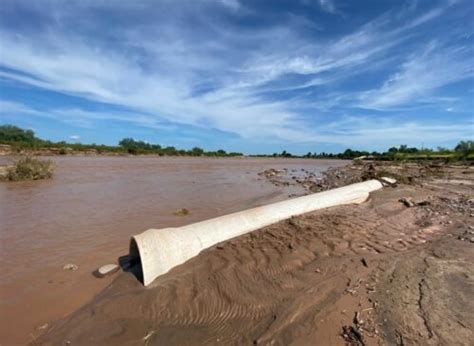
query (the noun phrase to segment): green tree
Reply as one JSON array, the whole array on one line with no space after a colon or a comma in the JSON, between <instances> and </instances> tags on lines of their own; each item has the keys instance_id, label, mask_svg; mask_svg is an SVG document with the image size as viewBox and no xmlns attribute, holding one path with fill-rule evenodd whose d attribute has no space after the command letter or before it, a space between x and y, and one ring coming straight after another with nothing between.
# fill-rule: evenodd
<instances>
[{"instance_id":1,"label":"green tree","mask_svg":"<svg viewBox=\"0 0 474 346\"><path fill-rule=\"evenodd\" d=\"M470 140L466 141L460 141L456 146L454 150L457 152L469 152L474 151L474 141Z\"/></svg>"},{"instance_id":2,"label":"green tree","mask_svg":"<svg viewBox=\"0 0 474 346\"><path fill-rule=\"evenodd\" d=\"M119 145L125 149L131 154L137 154L138 150L138 148L137 144L133 138L123 138L119 143Z\"/></svg>"},{"instance_id":3,"label":"green tree","mask_svg":"<svg viewBox=\"0 0 474 346\"><path fill-rule=\"evenodd\" d=\"M398 148L395 147L391 147L388 151L388 153L393 153L393 154L398 152L399 151Z\"/></svg>"},{"instance_id":4,"label":"green tree","mask_svg":"<svg viewBox=\"0 0 474 346\"><path fill-rule=\"evenodd\" d=\"M33 130L25 130L13 125L2 125L0 128L0 141L5 142L29 142L31 143L39 141L39 139L35 137Z\"/></svg>"},{"instance_id":5,"label":"green tree","mask_svg":"<svg viewBox=\"0 0 474 346\"><path fill-rule=\"evenodd\" d=\"M172 156L177 155L178 151L177 150L174 146L168 146L163 149L163 151L165 155L169 155Z\"/></svg>"},{"instance_id":6,"label":"green tree","mask_svg":"<svg viewBox=\"0 0 474 346\"><path fill-rule=\"evenodd\" d=\"M191 151L191 155L195 156L199 156L203 155L204 151L203 149L198 147L193 147Z\"/></svg>"}]
</instances>

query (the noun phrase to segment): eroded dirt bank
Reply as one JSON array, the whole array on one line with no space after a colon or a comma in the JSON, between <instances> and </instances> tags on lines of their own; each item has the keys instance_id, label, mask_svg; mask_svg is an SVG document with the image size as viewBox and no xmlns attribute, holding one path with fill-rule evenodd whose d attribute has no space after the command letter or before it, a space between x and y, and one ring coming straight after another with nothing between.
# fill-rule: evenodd
<instances>
[{"instance_id":1,"label":"eroded dirt bank","mask_svg":"<svg viewBox=\"0 0 474 346\"><path fill-rule=\"evenodd\" d=\"M335 170L312 188L317 190L383 173L395 174L406 183L376 191L365 204L332 208L296 217L229 241L207 250L195 258L159 278L149 288L144 288L131 273L122 273L94 300L73 314L52 326L36 342L40 344L70 345L189 345L216 344L335 345L420 344L471 345L474 335L474 169L465 167L375 166L366 165ZM305 177L297 179L306 184Z\"/></svg>"}]
</instances>

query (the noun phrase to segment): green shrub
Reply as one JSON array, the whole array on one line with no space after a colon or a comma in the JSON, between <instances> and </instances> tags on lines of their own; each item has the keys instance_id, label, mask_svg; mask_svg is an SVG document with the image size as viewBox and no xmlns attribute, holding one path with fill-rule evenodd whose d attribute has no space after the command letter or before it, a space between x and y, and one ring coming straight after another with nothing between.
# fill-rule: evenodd
<instances>
[{"instance_id":1,"label":"green shrub","mask_svg":"<svg viewBox=\"0 0 474 346\"><path fill-rule=\"evenodd\" d=\"M41 160L30 157L27 156L19 159L11 166L7 168L6 174L4 178L9 181L34 180L46 179L52 177L53 169L53 165L52 161L48 160Z\"/></svg>"}]
</instances>

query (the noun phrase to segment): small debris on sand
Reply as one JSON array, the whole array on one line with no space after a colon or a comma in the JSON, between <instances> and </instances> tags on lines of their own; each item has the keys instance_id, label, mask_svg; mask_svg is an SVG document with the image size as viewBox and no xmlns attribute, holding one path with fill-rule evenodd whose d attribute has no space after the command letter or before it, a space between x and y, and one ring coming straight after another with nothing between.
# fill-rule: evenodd
<instances>
[{"instance_id":1,"label":"small debris on sand","mask_svg":"<svg viewBox=\"0 0 474 346\"><path fill-rule=\"evenodd\" d=\"M74 264L70 263L71 264L66 264L63 266L63 270L74 271L78 270L78 266Z\"/></svg>"},{"instance_id":2,"label":"small debris on sand","mask_svg":"<svg viewBox=\"0 0 474 346\"><path fill-rule=\"evenodd\" d=\"M382 177L379 179L383 181L382 182L387 184L390 185L395 185L397 181L396 179L388 177Z\"/></svg>"},{"instance_id":3,"label":"small debris on sand","mask_svg":"<svg viewBox=\"0 0 474 346\"><path fill-rule=\"evenodd\" d=\"M175 215L178 216L185 216L189 214L189 210L185 208L180 208L182 209L178 209L172 213Z\"/></svg>"},{"instance_id":4,"label":"small debris on sand","mask_svg":"<svg viewBox=\"0 0 474 346\"><path fill-rule=\"evenodd\" d=\"M49 324L48 323L44 323L44 324L38 327L37 326L37 330L43 330L49 327Z\"/></svg>"},{"instance_id":5,"label":"small debris on sand","mask_svg":"<svg viewBox=\"0 0 474 346\"><path fill-rule=\"evenodd\" d=\"M399 202L404 204L406 207L411 208L409 207L414 207L415 205L415 203L409 199L404 197L405 198L401 198L400 197Z\"/></svg>"},{"instance_id":6,"label":"small debris on sand","mask_svg":"<svg viewBox=\"0 0 474 346\"><path fill-rule=\"evenodd\" d=\"M104 265L97 269L96 274L97 277L104 277L107 275L115 273L119 270L120 267L116 264L106 264L108 265Z\"/></svg>"},{"instance_id":7,"label":"small debris on sand","mask_svg":"<svg viewBox=\"0 0 474 346\"><path fill-rule=\"evenodd\" d=\"M142 339L143 341L147 341L149 338L155 334L155 331L149 331Z\"/></svg>"},{"instance_id":8,"label":"small debris on sand","mask_svg":"<svg viewBox=\"0 0 474 346\"><path fill-rule=\"evenodd\" d=\"M343 326L342 337L348 342L352 345L365 345L365 342L364 342L362 333L355 327L351 326Z\"/></svg>"},{"instance_id":9,"label":"small debris on sand","mask_svg":"<svg viewBox=\"0 0 474 346\"><path fill-rule=\"evenodd\" d=\"M368 263L366 259L364 258L361 259L362 264L366 267L368 267Z\"/></svg>"},{"instance_id":10,"label":"small debris on sand","mask_svg":"<svg viewBox=\"0 0 474 346\"><path fill-rule=\"evenodd\" d=\"M257 175L264 176L267 178L273 177L275 176L279 176L286 173L287 171L287 169L274 169L272 168L259 173Z\"/></svg>"},{"instance_id":11,"label":"small debris on sand","mask_svg":"<svg viewBox=\"0 0 474 346\"><path fill-rule=\"evenodd\" d=\"M363 324L365 322L361 319L360 314L360 312L356 312L354 316L354 317L353 321L355 325L359 327L359 326Z\"/></svg>"},{"instance_id":12,"label":"small debris on sand","mask_svg":"<svg viewBox=\"0 0 474 346\"><path fill-rule=\"evenodd\" d=\"M468 241L466 242L474 243L474 231L470 228L468 230L464 231L464 233L458 236L458 239L462 241ZM468 226L470 227L472 226Z\"/></svg>"}]
</instances>

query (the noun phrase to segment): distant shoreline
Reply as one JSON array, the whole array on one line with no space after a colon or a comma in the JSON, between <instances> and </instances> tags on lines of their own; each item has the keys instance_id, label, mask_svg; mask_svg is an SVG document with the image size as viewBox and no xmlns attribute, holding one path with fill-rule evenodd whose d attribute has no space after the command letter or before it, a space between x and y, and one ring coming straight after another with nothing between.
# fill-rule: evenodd
<instances>
[{"instance_id":1,"label":"distant shoreline","mask_svg":"<svg viewBox=\"0 0 474 346\"><path fill-rule=\"evenodd\" d=\"M457 163L455 162L470 164L474 164L474 154L470 154L466 156L462 156L454 154L399 154L395 156L366 156L356 157L322 156L313 157L311 156L300 156L294 155L288 156L260 155L256 154L248 155L214 155L210 154L202 155L180 154L167 154L151 152L134 153L134 154L124 151L115 152L111 151L99 151L94 149L84 150L68 150L64 153L63 148L42 148L33 150L12 148L10 145L0 144L0 157L38 156L39 157L127 157L131 158L136 157L153 157L157 158L164 157L176 157L181 158L185 157L192 158L237 158L241 159L256 158L281 159L327 160L383 161L394 161L415 162L419 161L449 163Z\"/></svg>"},{"instance_id":2,"label":"distant shoreline","mask_svg":"<svg viewBox=\"0 0 474 346\"><path fill-rule=\"evenodd\" d=\"M171 156L210 157L268 157L318 159L352 159L360 161L364 160L397 161L437 160L446 162L469 161L474 161L474 141L461 141L452 149L439 147L436 149L409 147L403 144L398 147L392 147L383 152L347 149L343 152L336 153L316 152L309 152L303 155L295 155L285 150L271 154L255 154L245 155L239 152L228 152L222 149L208 151L196 146L189 150L177 148L173 146L164 146L130 138L124 138L116 145L90 144L59 142L55 142L36 137L33 131L20 128L13 125L0 125L0 155L16 154L21 155L52 156L60 155L115 156L133 156L142 155Z\"/></svg>"},{"instance_id":3,"label":"distant shoreline","mask_svg":"<svg viewBox=\"0 0 474 346\"><path fill-rule=\"evenodd\" d=\"M75 151L68 152L67 154L61 154L55 151L47 150L32 150L12 151L6 152L1 150L1 144L0 147L0 157L8 158L9 157L14 158L22 156L54 157L71 157L69 158L78 157L102 157L141 158L147 157L154 158L184 158L207 159L290 159L313 160L329 160L333 161L344 160L351 161L351 159L334 157L319 157L315 158L311 157L294 156L286 157L282 156L260 155L221 156L203 155L202 156L184 155L171 155L151 153L132 154L125 152L118 153L110 152L105 152Z\"/></svg>"}]
</instances>

